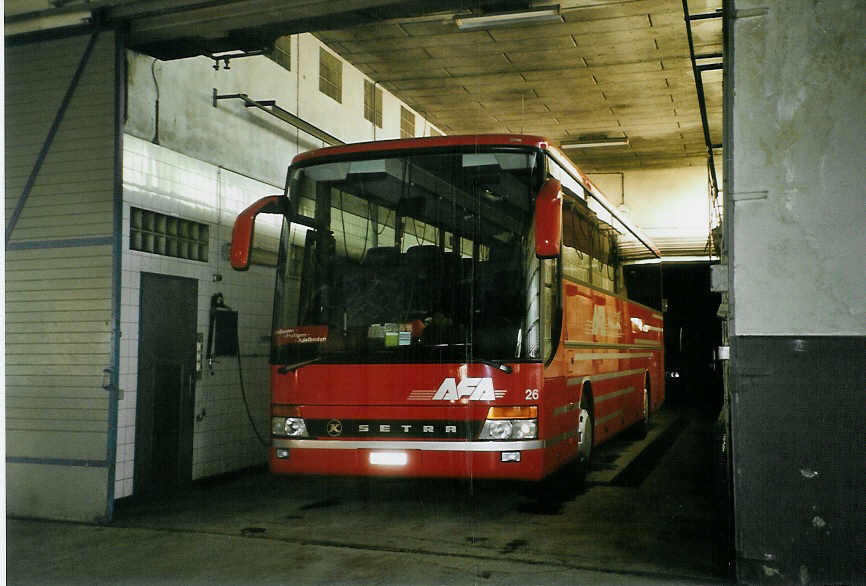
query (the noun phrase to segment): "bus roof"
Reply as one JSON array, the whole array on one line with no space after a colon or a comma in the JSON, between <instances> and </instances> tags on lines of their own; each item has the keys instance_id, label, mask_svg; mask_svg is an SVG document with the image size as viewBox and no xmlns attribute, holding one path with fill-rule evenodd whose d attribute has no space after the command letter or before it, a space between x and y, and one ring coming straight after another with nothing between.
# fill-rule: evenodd
<instances>
[{"instance_id":1,"label":"bus roof","mask_svg":"<svg viewBox=\"0 0 866 586\"><path fill-rule=\"evenodd\" d=\"M507 134L477 134L473 135L447 135L432 137L397 139L346 144L322 148L300 153L293 158L292 165L311 162L319 159L326 160L332 157L408 150L479 146L528 147L546 152L556 160L564 169L584 186L587 196L594 199L614 217L656 258L661 258L661 253L652 241L627 218L622 215L606 198L594 183L572 162L568 156L544 137L533 135ZM628 256L643 256L632 251Z\"/></svg>"},{"instance_id":2,"label":"bus roof","mask_svg":"<svg viewBox=\"0 0 866 586\"><path fill-rule=\"evenodd\" d=\"M549 146L549 141L543 137L528 135L500 134L481 134L477 135L448 135L432 137L385 140L356 143L327 147L301 153L294 157L292 165L315 159L365 153L371 153L412 149L459 147L472 146L523 146L546 150Z\"/></svg>"}]
</instances>

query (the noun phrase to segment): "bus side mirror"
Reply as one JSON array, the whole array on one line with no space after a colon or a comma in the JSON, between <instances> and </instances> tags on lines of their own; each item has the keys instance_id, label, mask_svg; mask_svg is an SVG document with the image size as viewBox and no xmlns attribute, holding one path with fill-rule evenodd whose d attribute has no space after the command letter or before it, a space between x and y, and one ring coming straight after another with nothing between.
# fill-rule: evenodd
<instances>
[{"instance_id":1,"label":"bus side mirror","mask_svg":"<svg viewBox=\"0 0 866 586\"><path fill-rule=\"evenodd\" d=\"M253 239L255 220L256 216L260 213L283 214L288 208L288 199L282 195L275 195L260 199L241 212L235 221L232 234L230 261L232 267L236 270L248 270Z\"/></svg>"},{"instance_id":2,"label":"bus side mirror","mask_svg":"<svg viewBox=\"0 0 866 586\"><path fill-rule=\"evenodd\" d=\"M562 205L561 182L555 179L548 179L541 188L536 199L535 210L535 240L536 256L540 258L554 258L559 256L562 231Z\"/></svg>"}]
</instances>

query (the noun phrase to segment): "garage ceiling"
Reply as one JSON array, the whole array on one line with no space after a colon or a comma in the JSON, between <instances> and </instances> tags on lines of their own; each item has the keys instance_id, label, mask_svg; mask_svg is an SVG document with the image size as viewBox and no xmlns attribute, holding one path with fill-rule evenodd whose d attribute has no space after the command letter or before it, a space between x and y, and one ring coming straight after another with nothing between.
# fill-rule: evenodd
<instances>
[{"instance_id":1,"label":"garage ceiling","mask_svg":"<svg viewBox=\"0 0 866 586\"><path fill-rule=\"evenodd\" d=\"M569 0L560 2L562 23L459 32L450 13L431 18L399 19L347 29L320 31L315 34L350 62L427 117L447 133L504 132L541 134L557 142L591 138L628 138L629 145L567 151L585 170L594 171L655 166L706 165L706 150L681 0L645 0L629 1ZM712 143L721 144L721 69L702 72ZM720 56L722 50L721 18L692 21L695 53ZM690 12L705 14L719 8L721 0L690 2ZM722 62L719 56L700 63Z\"/></svg>"},{"instance_id":2,"label":"garage ceiling","mask_svg":"<svg viewBox=\"0 0 866 586\"><path fill-rule=\"evenodd\" d=\"M23 23L51 23L89 13L106 23L125 21L130 25L130 45L138 50L165 59L239 49L250 50L266 47L281 35L311 31L355 66L417 110L448 134L486 132L543 134L555 142L600 138L628 138L628 145L568 150L571 156L584 170L598 172L648 167L706 166L706 147L688 43L682 0L561 0L558 4L562 22L459 31L454 17L539 6L547 2L476 0L407 1L379 0L103 0L5 0L7 35ZM718 146L722 138L722 71L711 66L722 61L722 18L700 18L691 21L695 52L709 68L700 74L706 99L710 141ZM687 5L691 15L715 16L723 0L691 0Z\"/></svg>"}]
</instances>

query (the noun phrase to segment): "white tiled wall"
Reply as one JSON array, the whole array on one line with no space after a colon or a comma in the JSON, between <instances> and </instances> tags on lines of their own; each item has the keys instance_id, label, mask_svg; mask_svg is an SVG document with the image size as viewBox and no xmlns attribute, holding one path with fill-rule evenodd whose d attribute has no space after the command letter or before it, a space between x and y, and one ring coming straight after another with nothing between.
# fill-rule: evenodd
<instances>
[{"instance_id":1,"label":"white tiled wall","mask_svg":"<svg viewBox=\"0 0 866 586\"><path fill-rule=\"evenodd\" d=\"M198 279L198 330L207 338L210 298L214 293L223 292L226 304L239 311L239 334L242 365L248 402L259 430L266 438L268 431L268 354L274 268L253 266L248 272L236 273L230 267L223 251L231 236L231 225L238 212L260 197L279 192L278 188L205 163L128 135L124 139L124 248L122 281L120 386L123 392L119 407L117 462L115 491L117 499L131 495L133 480L138 349L140 276L143 271ZM267 451L258 442L247 418L242 399L237 360L224 357L215 362L212 375L207 369L196 385L193 445L193 479L250 466L265 461ZM207 263L128 250L130 205L210 224L209 258ZM275 246L279 226L277 217L262 216L257 223L257 246Z\"/></svg>"}]
</instances>

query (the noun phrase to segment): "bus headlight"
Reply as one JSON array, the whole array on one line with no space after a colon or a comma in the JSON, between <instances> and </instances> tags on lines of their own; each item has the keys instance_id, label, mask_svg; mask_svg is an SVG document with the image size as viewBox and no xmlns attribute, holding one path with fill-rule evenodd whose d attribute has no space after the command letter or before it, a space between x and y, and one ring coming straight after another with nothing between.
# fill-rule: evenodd
<instances>
[{"instance_id":1,"label":"bus headlight","mask_svg":"<svg viewBox=\"0 0 866 586\"><path fill-rule=\"evenodd\" d=\"M513 407L491 407L482 428L479 439L489 440L536 439L538 434L537 427L537 406L515 406Z\"/></svg>"},{"instance_id":2,"label":"bus headlight","mask_svg":"<svg viewBox=\"0 0 866 586\"><path fill-rule=\"evenodd\" d=\"M512 438L517 439L533 439L537 438L537 420L533 419L528 420L517 420L513 422Z\"/></svg>"},{"instance_id":3,"label":"bus headlight","mask_svg":"<svg viewBox=\"0 0 866 586\"><path fill-rule=\"evenodd\" d=\"M478 439L487 440L532 439L537 439L537 419L527 419L525 420L489 420L485 421Z\"/></svg>"},{"instance_id":4,"label":"bus headlight","mask_svg":"<svg viewBox=\"0 0 866 586\"><path fill-rule=\"evenodd\" d=\"M272 417L272 435L279 437L305 437L308 435L305 423L302 418L290 417Z\"/></svg>"},{"instance_id":5,"label":"bus headlight","mask_svg":"<svg viewBox=\"0 0 866 586\"><path fill-rule=\"evenodd\" d=\"M513 428L512 422L508 420L487 420L484 425L479 439L493 439L497 440L510 439Z\"/></svg>"}]
</instances>

